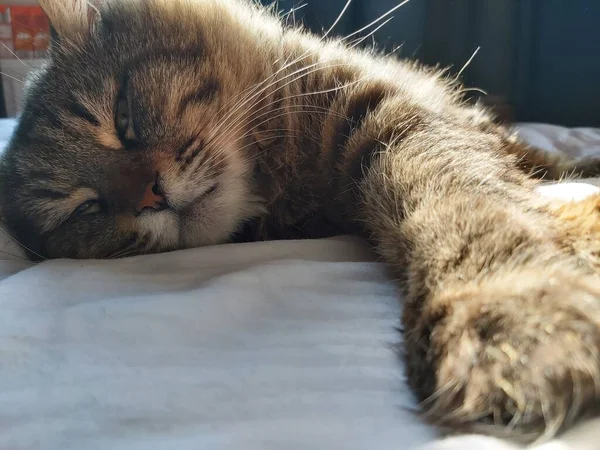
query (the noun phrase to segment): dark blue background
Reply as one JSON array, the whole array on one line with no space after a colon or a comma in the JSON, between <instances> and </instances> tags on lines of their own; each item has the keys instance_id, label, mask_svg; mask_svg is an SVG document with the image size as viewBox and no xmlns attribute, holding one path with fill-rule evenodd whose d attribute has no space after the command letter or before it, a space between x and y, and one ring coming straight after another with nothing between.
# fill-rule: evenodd
<instances>
[{"instance_id":1,"label":"dark blue background","mask_svg":"<svg viewBox=\"0 0 600 450\"><path fill-rule=\"evenodd\" d=\"M468 85L485 89L489 94L503 98L516 110L516 120L547 122L575 126L600 126L600 0L413 0L393 14L395 19L376 34L378 45L391 49L396 45L404 44L399 55L417 58L429 64L440 64L460 69L478 46L482 48L462 77ZM294 5L309 3L295 16L317 32L328 28L342 9L346 0L279 0L279 9L288 10ZM400 2L400 0L354 0L345 18L336 29L336 34L347 34L376 18Z\"/></svg>"}]
</instances>

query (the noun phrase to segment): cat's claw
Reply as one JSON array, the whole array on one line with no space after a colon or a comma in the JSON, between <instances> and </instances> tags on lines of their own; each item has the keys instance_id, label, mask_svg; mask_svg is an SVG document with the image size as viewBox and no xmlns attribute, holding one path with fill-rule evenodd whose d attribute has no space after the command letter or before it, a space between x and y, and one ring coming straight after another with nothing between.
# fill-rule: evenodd
<instances>
[{"instance_id":1,"label":"cat's claw","mask_svg":"<svg viewBox=\"0 0 600 450\"><path fill-rule=\"evenodd\" d=\"M430 333L430 361L434 361L433 371L435 391L422 403L428 418L438 424L451 426L454 430L481 431L505 437L520 437L528 441L538 437L549 438L597 405L600 392L600 282L594 277L583 278L558 270L550 274L522 272L492 284L443 295L429 313L442 314ZM423 381L413 378L412 382L418 388Z\"/></svg>"}]
</instances>

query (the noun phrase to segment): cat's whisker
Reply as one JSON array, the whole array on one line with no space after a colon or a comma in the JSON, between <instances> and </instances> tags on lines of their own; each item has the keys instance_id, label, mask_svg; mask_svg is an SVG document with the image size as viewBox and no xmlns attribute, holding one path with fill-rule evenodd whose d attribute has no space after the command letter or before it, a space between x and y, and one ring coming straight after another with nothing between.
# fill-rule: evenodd
<instances>
[{"instance_id":1,"label":"cat's whisker","mask_svg":"<svg viewBox=\"0 0 600 450\"><path fill-rule=\"evenodd\" d=\"M540 408L543 422L544 426L544 434L539 438L540 440L544 439L544 436L548 431L550 425L549 422L549 410L548 406L543 398L542 392L543 388L540 384L540 382L534 379L533 382L536 393L537 398L540 403Z\"/></svg>"},{"instance_id":2,"label":"cat's whisker","mask_svg":"<svg viewBox=\"0 0 600 450\"><path fill-rule=\"evenodd\" d=\"M313 54L318 53L318 49L316 48L312 51L308 50L304 53L291 62L287 59L282 67L262 82L258 84L258 86L275 78L282 72L293 65L298 63L309 56ZM350 4L350 0L344 8L342 12L331 29L337 24ZM305 70L311 67L311 65L304 67L297 71L298 72ZM273 64L274 65L278 63L282 59L278 58ZM328 33L327 33L318 41L322 42ZM268 89L269 85L260 92L264 92ZM280 80L277 80L271 84L275 84ZM283 78L284 79L291 75L295 74L293 73ZM320 64L318 62L313 65Z\"/></svg>"},{"instance_id":3,"label":"cat's whisker","mask_svg":"<svg viewBox=\"0 0 600 450\"><path fill-rule=\"evenodd\" d=\"M288 108L294 108L297 106L301 106L312 107L326 111L330 111L330 108L321 107L317 105L297 105L285 106L268 111L257 116L255 114L283 101L308 96L335 92L360 82L360 79L334 88L302 94L284 97L270 103L260 108L254 112L247 118L241 118L231 124L227 129L223 131L222 136L227 133L234 134L242 128L249 126L251 121L253 121L270 114L276 111ZM332 116L348 119L346 117L332 113ZM273 119L270 119L260 124L261 125ZM256 128L257 126L252 127Z\"/></svg>"},{"instance_id":4,"label":"cat's whisker","mask_svg":"<svg viewBox=\"0 0 600 450\"><path fill-rule=\"evenodd\" d=\"M328 115L332 117L337 117L344 120L348 120L348 117L330 111L329 109L315 105L296 105L292 106L285 106L271 110L253 119L253 121L278 111L286 111L285 113L270 117L266 120L254 125L250 123L239 127L243 128L247 126L251 126L250 130L244 135L236 139L233 143L235 143L254 134L256 128L263 124L284 116L289 115L303 113L308 113ZM218 145L219 142L218 138L213 145ZM265 132L269 132L271 130L265 130Z\"/></svg>"},{"instance_id":5,"label":"cat's whisker","mask_svg":"<svg viewBox=\"0 0 600 450\"><path fill-rule=\"evenodd\" d=\"M264 81L277 77L278 74L282 72L288 68L301 61L307 57L312 54L318 53L318 49L316 48L313 50L308 50L298 57L293 61L289 62L287 61L282 67ZM319 42L322 42L331 32L343 17L345 13L348 9L352 1L353 0L348 0L340 13L334 22L324 35L319 39ZM282 58L278 58L273 64L274 65L278 63Z\"/></svg>"},{"instance_id":6,"label":"cat's whisker","mask_svg":"<svg viewBox=\"0 0 600 450\"><path fill-rule=\"evenodd\" d=\"M2 42L0 42L1 45L12 54L15 58L29 69L33 68L32 67L31 65L27 63L16 54L12 49Z\"/></svg>"},{"instance_id":7,"label":"cat's whisker","mask_svg":"<svg viewBox=\"0 0 600 450\"><path fill-rule=\"evenodd\" d=\"M295 60L291 62L288 60L276 71L261 81L241 93L237 98L238 99L241 97L247 97L252 94L247 94L248 91L253 91L260 88L261 86L277 77L280 73L285 71L288 68L305 58L309 54L313 54L318 53L316 49L312 52L306 52ZM272 66L276 65L283 58L279 58L273 62ZM220 109L217 115L221 113L230 102L228 102L224 107ZM234 107L238 105L239 104L235 104Z\"/></svg>"},{"instance_id":8,"label":"cat's whisker","mask_svg":"<svg viewBox=\"0 0 600 450\"><path fill-rule=\"evenodd\" d=\"M486 96L490 95L489 94L488 92L482 89L478 88L474 87L476 88L467 88L459 90L458 92L462 94L464 93L473 92L478 92Z\"/></svg>"},{"instance_id":9,"label":"cat's whisker","mask_svg":"<svg viewBox=\"0 0 600 450\"><path fill-rule=\"evenodd\" d=\"M458 80L474 59L480 50L481 48L480 46L476 48L476 49L471 56L459 71L457 75L456 74L456 79Z\"/></svg>"},{"instance_id":10,"label":"cat's whisker","mask_svg":"<svg viewBox=\"0 0 600 450\"><path fill-rule=\"evenodd\" d=\"M301 75L297 78L293 79L282 86L280 86L274 91L269 93L268 95L272 95L282 89L315 71L319 70L323 70L323 68L312 71L310 70L322 63L322 60L305 67L303 67L272 82L251 96L231 111L222 119L222 123L227 122L230 118L250 101L254 101L254 105L260 102L264 97L257 101L256 102L256 97L262 95L271 87L289 78L292 78L300 73L308 70L309 72ZM218 125L217 130L218 132Z\"/></svg>"},{"instance_id":11,"label":"cat's whisker","mask_svg":"<svg viewBox=\"0 0 600 450\"><path fill-rule=\"evenodd\" d=\"M139 248L142 244L136 236L133 241L130 244L108 256L107 259L115 259L122 258L124 254L130 254L131 252L135 252L139 250Z\"/></svg>"},{"instance_id":12,"label":"cat's whisker","mask_svg":"<svg viewBox=\"0 0 600 450\"><path fill-rule=\"evenodd\" d=\"M114 259L118 259L122 253L124 253L125 252L121 250L107 256L106 259L110 260Z\"/></svg>"},{"instance_id":13,"label":"cat's whisker","mask_svg":"<svg viewBox=\"0 0 600 450\"><path fill-rule=\"evenodd\" d=\"M220 121L211 131L208 137L209 140L214 136L218 134L222 126L241 108L249 101L251 101L254 95L260 95L264 91L258 91L262 85L267 80L263 80L263 81L251 87L246 95L239 96L229 112ZM223 107L219 110L215 116L218 117L225 109L225 108L231 101ZM271 77L267 78L270 79Z\"/></svg>"},{"instance_id":14,"label":"cat's whisker","mask_svg":"<svg viewBox=\"0 0 600 450\"><path fill-rule=\"evenodd\" d=\"M336 62L319 67L315 67L321 63L325 64L333 61L322 61L324 62L319 62L307 67L312 69L308 72L303 74L283 85L278 87L277 89L269 93L268 95L272 95L276 93L291 84L307 76L314 74L321 70L343 67L348 67L348 64ZM366 78L362 77L356 80L336 87L320 91L298 94L298 97L315 95L317 94L334 92L349 86L359 83ZM285 97L275 100L272 104L288 98L293 98L296 96L288 96L290 97ZM266 96L255 101L255 106L264 100L268 97ZM304 70L302 69L296 72ZM252 110L252 107L248 108Z\"/></svg>"},{"instance_id":15,"label":"cat's whisker","mask_svg":"<svg viewBox=\"0 0 600 450\"><path fill-rule=\"evenodd\" d=\"M235 108L242 102L253 94L258 88L259 90L261 86L277 77L278 75L296 62L298 62L308 53L306 53L290 63L286 62L285 64L272 74L256 84L251 86L235 97L229 101L218 110L216 116L220 115L232 102L237 100L237 103L234 104L233 108ZM280 57L271 64L276 65L282 59ZM317 50L312 52L313 54L317 52Z\"/></svg>"},{"instance_id":16,"label":"cat's whisker","mask_svg":"<svg viewBox=\"0 0 600 450\"><path fill-rule=\"evenodd\" d=\"M0 251L0 254L9 256L27 262L34 264L39 264L36 262L32 261L27 258L20 255L14 254L10 252L4 251Z\"/></svg>"},{"instance_id":17,"label":"cat's whisker","mask_svg":"<svg viewBox=\"0 0 600 450\"><path fill-rule=\"evenodd\" d=\"M295 134L289 134L285 135L283 134L276 137L281 138L292 138L296 136ZM251 147L256 144L253 141L253 143L246 145L236 150L241 151L247 148ZM265 138L262 139L257 139L258 142L262 141L267 139ZM267 138L270 139L272 139L272 137ZM261 156L259 155L253 155L256 156Z\"/></svg>"},{"instance_id":18,"label":"cat's whisker","mask_svg":"<svg viewBox=\"0 0 600 450\"><path fill-rule=\"evenodd\" d=\"M385 54L384 55L385 58L387 58L393 55L399 51L399 50L403 48L403 45L396 45L398 46L394 46L392 50Z\"/></svg>"},{"instance_id":19,"label":"cat's whisker","mask_svg":"<svg viewBox=\"0 0 600 450\"><path fill-rule=\"evenodd\" d=\"M130 250L132 251L124 252L122 253L117 255L106 258L107 259L112 260L123 259L129 257L138 255L137 254L137 250Z\"/></svg>"},{"instance_id":20,"label":"cat's whisker","mask_svg":"<svg viewBox=\"0 0 600 450\"><path fill-rule=\"evenodd\" d=\"M348 119L347 117L330 111L329 109L315 105L298 105L296 106L285 106L271 110L255 118L257 120L261 117L266 116L278 111L286 111L286 112L272 116L265 120L264 120L257 124L249 124L250 128L250 131L241 137L249 137L254 133L255 129L266 123L270 122L272 120L288 115L305 113L329 115L332 117L337 117L343 119ZM272 130L265 130L265 132L269 132Z\"/></svg>"},{"instance_id":21,"label":"cat's whisker","mask_svg":"<svg viewBox=\"0 0 600 450\"><path fill-rule=\"evenodd\" d=\"M25 81L23 79L19 79L13 76L8 74L5 72L0 72L0 74L20 83L25 84Z\"/></svg>"},{"instance_id":22,"label":"cat's whisker","mask_svg":"<svg viewBox=\"0 0 600 450\"><path fill-rule=\"evenodd\" d=\"M284 85L280 86L272 92L269 93L269 95L273 95L279 91L301 79L320 70L324 70L330 68L343 67L348 65L337 63L335 64L329 65L321 67L313 68L308 72L301 75L285 83ZM244 114L245 114L261 101L265 99L265 96L261 99L256 101L251 105L245 109L238 120L238 122L244 119ZM222 124L231 117L231 113L223 120ZM231 129L234 123L236 122L232 122L232 124L228 125L228 129ZM294 75L305 69L299 70L290 75ZM360 79L350 83L358 83L362 80ZM222 127L218 127L218 131L220 132ZM337 89L343 88L343 85ZM286 79L289 75L285 77ZM318 63L314 65L318 65Z\"/></svg>"},{"instance_id":23,"label":"cat's whisker","mask_svg":"<svg viewBox=\"0 0 600 450\"><path fill-rule=\"evenodd\" d=\"M264 141L277 139L288 138L292 138L296 136L292 131L288 134L279 134L277 135L254 139L254 141L248 144L238 148L232 153L228 153L222 149L218 149L210 155L207 159L202 162L197 163L191 170L195 170L203 164L210 165L220 157L240 153L244 150ZM258 155L252 155L257 157L265 153L262 152L261 151ZM241 138L235 141L238 142L244 139ZM246 136L245 139L246 139L250 136Z\"/></svg>"},{"instance_id":24,"label":"cat's whisker","mask_svg":"<svg viewBox=\"0 0 600 450\"><path fill-rule=\"evenodd\" d=\"M99 15L100 13L99 9L90 1L87 1L86 3L88 8L92 10L95 15Z\"/></svg>"},{"instance_id":25,"label":"cat's whisker","mask_svg":"<svg viewBox=\"0 0 600 450\"><path fill-rule=\"evenodd\" d=\"M268 133L274 132L287 131L289 134L278 134L266 136L262 138L255 138L251 143L235 149L231 154L222 149L218 149L209 156L203 163L208 165L224 155L241 153L244 150L264 141L272 141L278 139L292 138L297 137L296 130L282 128L270 131ZM252 136L252 133L248 133L232 142L236 144ZM265 154L263 153L269 149L263 149L263 151L257 153L250 159L253 161ZM306 137L317 145L320 145L314 138ZM198 163L193 170L203 164Z\"/></svg>"},{"instance_id":26,"label":"cat's whisker","mask_svg":"<svg viewBox=\"0 0 600 450\"><path fill-rule=\"evenodd\" d=\"M286 60L283 66L262 81L249 88L237 97L237 99L241 98L238 103L234 104L233 108L240 106L240 102L247 100L263 85L277 78L278 75L290 67L307 57L308 55L318 53L318 48L312 51L308 51L301 55L293 61L289 62ZM223 106L216 115L218 116L231 102L231 100ZM292 73L283 78L279 79L272 83L273 84L295 74L296 73ZM310 64L309 66L305 66L297 72L311 68ZM261 92L265 92L270 86L270 85L263 88ZM272 65L277 64L282 58L278 58Z\"/></svg>"},{"instance_id":27,"label":"cat's whisker","mask_svg":"<svg viewBox=\"0 0 600 450\"><path fill-rule=\"evenodd\" d=\"M317 47L313 50L308 50L293 61L289 62L288 61L272 75L258 85L259 86L264 83L271 79L276 78L278 74L312 54L318 53ZM322 42L335 27L340 21L350 5L353 0L348 0L341 12L332 25L328 31L320 38L319 42ZM278 63L282 58L278 58L273 64L274 65ZM301 70L305 70L308 66L301 69ZM263 92L270 87L268 86ZM273 82L277 83L278 81Z\"/></svg>"},{"instance_id":28,"label":"cat's whisker","mask_svg":"<svg viewBox=\"0 0 600 450\"><path fill-rule=\"evenodd\" d=\"M258 138L253 142L244 146L240 147L237 151L242 151L247 148L254 146L257 142L261 142L267 140L277 139L284 138L292 138L297 137L297 134L281 134L274 136L270 136L263 138ZM269 149L263 149L262 152L257 153L252 155L252 161L262 156ZM319 144L315 139L308 136L304 136L308 139L311 140L316 144Z\"/></svg>"},{"instance_id":29,"label":"cat's whisker","mask_svg":"<svg viewBox=\"0 0 600 450\"><path fill-rule=\"evenodd\" d=\"M330 34L340 21L343 17L345 13L348 9L350 5L352 2L352 0L348 0L339 15L331 26L322 37L321 40L322 41Z\"/></svg>"},{"instance_id":30,"label":"cat's whisker","mask_svg":"<svg viewBox=\"0 0 600 450\"><path fill-rule=\"evenodd\" d=\"M327 108L322 106L305 104L298 104L300 105L284 106L273 109L258 116L251 120L256 121L265 116L281 111L288 111L285 113L273 116L257 124L248 123L246 126L250 127L249 135L253 133L255 129L271 120L288 115L303 113L309 113L322 114L326 116L335 117L345 120L350 120L347 116L334 112Z\"/></svg>"},{"instance_id":31,"label":"cat's whisker","mask_svg":"<svg viewBox=\"0 0 600 450\"><path fill-rule=\"evenodd\" d=\"M305 3L298 6L291 8L288 12L283 14L281 18L285 21L287 22L287 20L291 17L294 24L295 24L295 13L300 10L304 8L309 4Z\"/></svg>"},{"instance_id":32,"label":"cat's whisker","mask_svg":"<svg viewBox=\"0 0 600 450\"><path fill-rule=\"evenodd\" d=\"M353 0L348 0L344 6L342 10L338 16L330 27L319 40L319 42L324 41L329 34L337 25L343 17L345 13L348 9L352 1ZM315 54L317 51L316 49L312 51L308 50L297 58L297 59L291 62L286 61L279 71L285 70L298 62L302 61L306 57L311 54ZM274 62L273 65L277 64L281 59L280 58Z\"/></svg>"},{"instance_id":33,"label":"cat's whisker","mask_svg":"<svg viewBox=\"0 0 600 450\"><path fill-rule=\"evenodd\" d=\"M374 25L378 23L383 19L387 17L397 10L411 1L412 0L404 0L399 4L389 10L378 18L363 27L344 37L341 41L344 42L351 37L361 33L369 28Z\"/></svg>"},{"instance_id":34,"label":"cat's whisker","mask_svg":"<svg viewBox=\"0 0 600 450\"><path fill-rule=\"evenodd\" d=\"M127 250L120 250L116 252L107 256L106 259L115 259L119 258L120 255L126 251L129 251Z\"/></svg>"},{"instance_id":35,"label":"cat's whisker","mask_svg":"<svg viewBox=\"0 0 600 450\"><path fill-rule=\"evenodd\" d=\"M325 94L327 93L336 92L353 84L360 82L360 79L355 82L349 83L334 88L311 92L298 94L284 97L278 99L265 105L252 113L254 114L264 110L278 103L288 100ZM329 111L331 108L320 107ZM312 105L304 105L307 106L314 106ZM289 107L295 106L294 104Z\"/></svg>"},{"instance_id":36,"label":"cat's whisker","mask_svg":"<svg viewBox=\"0 0 600 450\"><path fill-rule=\"evenodd\" d=\"M287 138L293 138L298 136L292 132L293 133L287 134L278 134L278 135L255 139L254 142L248 144L236 149L236 153L242 152L242 151L255 145L259 142L276 139ZM222 151L216 152L212 156L205 161L208 165L218 157L223 155ZM249 161L254 161L263 155L266 149L261 152L255 153ZM313 139L309 137L307 137L317 144L319 143Z\"/></svg>"},{"instance_id":37,"label":"cat's whisker","mask_svg":"<svg viewBox=\"0 0 600 450\"><path fill-rule=\"evenodd\" d=\"M280 73L289 67L301 61L309 55L317 52L317 48L312 51L310 49L291 62L286 62L286 64L264 81L249 89L249 93L236 104L233 109L225 118L221 120L221 124L216 126L211 134L218 135L221 130L227 123L231 117L247 104L262 94L268 91L269 88L296 74L309 69L320 64L320 61L302 68L281 78L277 78ZM345 37L342 41L367 29L389 15L410 0L406 0L390 10L369 24L353 33ZM321 43L330 34L343 17L353 0L348 0L340 13L332 25L319 40ZM258 103L268 96L274 95L277 91L298 80L297 78L281 86L273 92L270 92L259 100L257 100L246 109L244 113L252 109L254 105ZM359 44L391 20L390 18L364 38L358 41L355 46ZM275 79L261 89L260 86L266 82ZM235 126L235 121L229 127ZM313 72L307 72L306 76ZM243 117L243 114L241 114L240 121Z\"/></svg>"},{"instance_id":38,"label":"cat's whisker","mask_svg":"<svg viewBox=\"0 0 600 450\"><path fill-rule=\"evenodd\" d=\"M233 103L232 110L241 104L240 103L248 99L252 95L266 82L271 79L276 74L273 74L267 78L251 86L240 93L239 95L235 96L224 104L217 112L214 117L217 117L225 111L225 109ZM216 133L215 132L214 128L211 133L212 134Z\"/></svg>"},{"instance_id":39,"label":"cat's whisker","mask_svg":"<svg viewBox=\"0 0 600 450\"><path fill-rule=\"evenodd\" d=\"M388 19L382 23L368 34L365 36L361 38L355 40L350 43L350 48L355 48L357 47L363 42L370 37L374 37L374 34L394 19L393 15L392 17Z\"/></svg>"},{"instance_id":40,"label":"cat's whisker","mask_svg":"<svg viewBox=\"0 0 600 450\"><path fill-rule=\"evenodd\" d=\"M347 39L361 33L377 23L410 1L411 0L405 0L388 11L370 23L340 39L340 43L345 43ZM343 17L350 5L352 0L348 0L341 12L330 28L319 40L321 43L331 32ZM314 51L307 50L304 54L301 55L294 61L281 68L284 69L306 58L308 55L316 53L316 50ZM374 31L377 31L380 27L379 27ZM278 60L273 64L277 64ZM371 32L367 37L372 34Z\"/></svg>"},{"instance_id":41,"label":"cat's whisker","mask_svg":"<svg viewBox=\"0 0 600 450\"><path fill-rule=\"evenodd\" d=\"M271 141L279 139L290 139L298 137L297 130L285 129L280 129L266 131L270 135L260 138L255 138L252 142L235 149L232 154L237 154L242 152L246 149L256 145L258 143L265 141ZM229 154L223 149L219 149L208 158L206 162L210 164L212 162L225 154ZM253 157L249 160L253 161L264 155L270 149L266 148L261 151L253 155ZM236 139L233 143L236 144L254 135L251 132ZM322 144L319 141L313 137L307 136L303 137L311 141L318 146ZM279 134L271 135L271 133L276 131L288 131L289 134Z\"/></svg>"},{"instance_id":42,"label":"cat's whisker","mask_svg":"<svg viewBox=\"0 0 600 450\"><path fill-rule=\"evenodd\" d=\"M121 259L126 257L135 255L137 254L139 250L137 249L132 249L130 250L121 252L117 254L113 255L106 259Z\"/></svg>"},{"instance_id":43,"label":"cat's whisker","mask_svg":"<svg viewBox=\"0 0 600 450\"><path fill-rule=\"evenodd\" d=\"M278 131L286 131L290 132L290 136L294 137L298 137L297 130L292 129L278 128L279 129L270 130L264 133L270 133ZM242 136L234 141L232 143L238 143L252 136L252 132ZM283 137L282 135L277 135L273 136L269 135L262 138L259 140L272 140L277 139ZM308 139L315 143L315 144L320 145L320 144L316 139L309 136L302 136ZM234 151L239 152L239 148ZM285 136L288 137L288 135Z\"/></svg>"},{"instance_id":44,"label":"cat's whisker","mask_svg":"<svg viewBox=\"0 0 600 450\"><path fill-rule=\"evenodd\" d=\"M263 114L260 117L266 116L278 111L286 111L285 113L273 116L251 127L249 132L234 140L231 144L234 144L253 135L255 129L261 125L275 119L289 115L303 113L307 113L328 115L332 117L338 117L348 121L348 117L332 112L327 108L314 105L296 105L291 107L285 106L274 109ZM225 150L221 150L215 153L214 157L218 157ZM220 142L218 140L211 144L216 147ZM318 145L321 144L313 138L308 137ZM266 134L272 130L265 130ZM209 162L213 160L210 158ZM297 109L299 108L305 108L303 109Z\"/></svg>"},{"instance_id":45,"label":"cat's whisker","mask_svg":"<svg viewBox=\"0 0 600 450\"><path fill-rule=\"evenodd\" d=\"M47 258L39 254L28 247L22 243L5 230L3 227L0 227L0 232L4 233L7 237L24 249L35 256L43 260L47 260Z\"/></svg>"}]
</instances>

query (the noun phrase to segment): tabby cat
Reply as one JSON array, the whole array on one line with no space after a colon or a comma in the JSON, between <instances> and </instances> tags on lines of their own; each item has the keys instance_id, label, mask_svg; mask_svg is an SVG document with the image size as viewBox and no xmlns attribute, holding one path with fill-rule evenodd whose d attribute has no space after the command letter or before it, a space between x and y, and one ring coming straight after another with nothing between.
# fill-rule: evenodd
<instances>
[{"instance_id":1,"label":"tabby cat","mask_svg":"<svg viewBox=\"0 0 600 450\"><path fill-rule=\"evenodd\" d=\"M36 258L112 258L215 244L240 239L244 228L254 240L353 232L365 236L375 247L406 294L404 322L408 378L430 419L454 429L550 437L598 405L600 366L599 198L577 204L551 205L539 197L532 174L549 178L573 169L585 175L596 174L597 164L576 165L527 148L494 122L482 107L465 104L461 84L440 72L354 47L345 39L322 38L286 24L269 10L244 0L108 0L98 11L83 0L40 0L53 26L51 56L46 66L28 80L22 117L0 164L0 206L10 232Z\"/></svg>"}]
</instances>

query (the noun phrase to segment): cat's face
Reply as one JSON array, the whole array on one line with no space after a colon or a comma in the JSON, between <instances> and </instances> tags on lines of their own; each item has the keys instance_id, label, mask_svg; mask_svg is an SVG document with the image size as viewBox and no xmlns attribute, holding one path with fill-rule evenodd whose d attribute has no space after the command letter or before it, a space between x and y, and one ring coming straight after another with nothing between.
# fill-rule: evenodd
<instances>
[{"instance_id":1,"label":"cat's face","mask_svg":"<svg viewBox=\"0 0 600 450\"><path fill-rule=\"evenodd\" d=\"M271 62L268 47L250 26L243 26L244 16L253 12L231 0L112 0L95 18L86 13L84 0L47 0L45 8L57 32L51 58L46 67L30 80L22 118L0 165L1 209L11 233L32 251L46 257L96 258L193 247L226 241L245 220L262 212L262 206L253 195L251 181L252 159L249 133L242 116L248 113L248 104L239 108L239 99L263 77Z\"/></svg>"}]
</instances>

